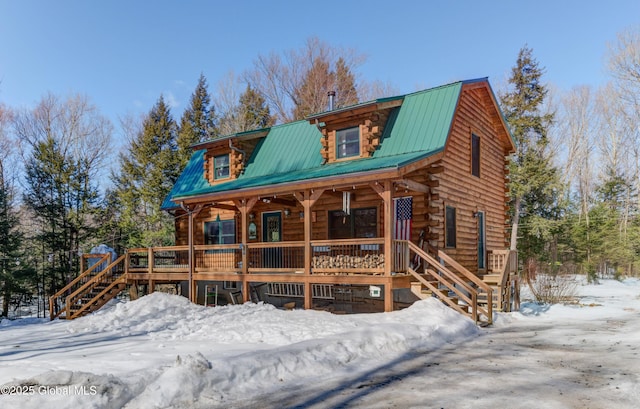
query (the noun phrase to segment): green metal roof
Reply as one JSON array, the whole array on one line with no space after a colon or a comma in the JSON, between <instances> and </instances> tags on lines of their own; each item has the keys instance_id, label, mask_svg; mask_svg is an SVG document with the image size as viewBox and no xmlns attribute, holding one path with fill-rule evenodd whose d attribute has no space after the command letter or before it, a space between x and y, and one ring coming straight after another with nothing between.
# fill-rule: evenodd
<instances>
[{"instance_id":1,"label":"green metal roof","mask_svg":"<svg viewBox=\"0 0 640 409\"><path fill-rule=\"evenodd\" d=\"M444 150L463 83L463 81L447 85L406 95L401 106L392 109L378 148L370 158L324 164L321 154L320 131L306 120L272 127L266 137L261 139L246 164L244 173L228 182L210 185L204 177L203 167L204 150L196 150L173 189L163 204L163 209L177 208L177 203L170 199L182 199L198 195L302 181L383 169L398 168Z\"/></svg>"},{"instance_id":2,"label":"green metal roof","mask_svg":"<svg viewBox=\"0 0 640 409\"><path fill-rule=\"evenodd\" d=\"M432 152L444 148L449 131L452 124L453 116L461 90L462 82L452 84L407 95L397 113L397 118L390 117L383 136L379 149L374 152L373 157L397 155L412 152Z\"/></svg>"}]
</instances>

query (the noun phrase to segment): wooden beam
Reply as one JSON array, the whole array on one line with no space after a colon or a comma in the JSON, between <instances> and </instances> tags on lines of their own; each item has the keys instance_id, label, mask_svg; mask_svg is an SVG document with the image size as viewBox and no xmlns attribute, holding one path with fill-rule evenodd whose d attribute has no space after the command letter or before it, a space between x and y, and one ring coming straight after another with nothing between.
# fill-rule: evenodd
<instances>
[{"instance_id":1,"label":"wooden beam","mask_svg":"<svg viewBox=\"0 0 640 409\"><path fill-rule=\"evenodd\" d=\"M384 288L384 311L387 312L392 312L393 310L393 280L389 279L387 283L385 283Z\"/></svg>"},{"instance_id":2,"label":"wooden beam","mask_svg":"<svg viewBox=\"0 0 640 409\"><path fill-rule=\"evenodd\" d=\"M368 185L380 196L384 199L383 195L384 191L384 187L380 184L377 182L372 182Z\"/></svg>"},{"instance_id":3,"label":"wooden beam","mask_svg":"<svg viewBox=\"0 0 640 409\"><path fill-rule=\"evenodd\" d=\"M355 194L351 188L344 190L338 190L332 191L334 190L330 190L324 191L329 195L342 199L343 195L343 192L352 192L351 197L351 201L355 201L356 194L355 196Z\"/></svg>"},{"instance_id":4,"label":"wooden beam","mask_svg":"<svg viewBox=\"0 0 640 409\"><path fill-rule=\"evenodd\" d=\"M393 226L394 222L393 217L392 188L392 181L384 181L384 190L381 195L384 203L384 241L385 261L385 276L390 277L391 275L392 267L395 263L394 256L395 252L393 249Z\"/></svg>"},{"instance_id":5,"label":"wooden beam","mask_svg":"<svg viewBox=\"0 0 640 409\"><path fill-rule=\"evenodd\" d=\"M429 166L441 161L444 157L444 152L440 152L435 154L434 154L427 157L402 167L400 170L400 175L398 176L403 176L411 173L415 171L420 171Z\"/></svg>"},{"instance_id":6,"label":"wooden beam","mask_svg":"<svg viewBox=\"0 0 640 409\"><path fill-rule=\"evenodd\" d=\"M237 211L238 209L235 205L231 205L220 203L214 203L213 202L212 207L225 210Z\"/></svg>"},{"instance_id":7,"label":"wooden beam","mask_svg":"<svg viewBox=\"0 0 640 409\"><path fill-rule=\"evenodd\" d=\"M410 190L422 193L428 193L429 191L429 186L419 183L409 179L402 179L394 181L394 184L405 187L406 188Z\"/></svg>"},{"instance_id":8,"label":"wooden beam","mask_svg":"<svg viewBox=\"0 0 640 409\"><path fill-rule=\"evenodd\" d=\"M319 188L321 189L312 189L309 198L310 202L310 206L311 208L320 197L321 197L325 190L324 188Z\"/></svg>"},{"instance_id":9,"label":"wooden beam","mask_svg":"<svg viewBox=\"0 0 640 409\"><path fill-rule=\"evenodd\" d=\"M294 207L297 205L297 201L293 199L289 199L277 197L272 197L266 196L268 197L263 197L259 199L263 201L263 202L268 203L273 203L282 205L287 206Z\"/></svg>"},{"instance_id":10,"label":"wooden beam","mask_svg":"<svg viewBox=\"0 0 640 409\"><path fill-rule=\"evenodd\" d=\"M291 195L291 193L309 189L315 192L322 191L322 192L330 186L342 187L356 185L360 186L368 183L388 179L397 178L400 176L397 169L382 169L382 170L363 172L347 175L336 175L312 181L305 180L292 183L275 186L264 186L256 188L251 188L212 193L189 197L183 197L178 199L186 204L190 204L208 202L218 202L251 196L266 197L276 195Z\"/></svg>"},{"instance_id":11,"label":"wooden beam","mask_svg":"<svg viewBox=\"0 0 640 409\"><path fill-rule=\"evenodd\" d=\"M298 200L299 203L304 206L305 194L305 192L303 191L301 192L295 192L293 193L293 197Z\"/></svg>"},{"instance_id":12,"label":"wooden beam","mask_svg":"<svg viewBox=\"0 0 640 409\"><path fill-rule=\"evenodd\" d=\"M303 205L304 231L304 240L305 244L304 253L304 274L306 278L304 286L304 309L312 309L312 291L311 284L309 280L311 276L311 268L312 254L311 245L312 231L311 209L316 200L311 200L312 193L308 190L304 192L302 203Z\"/></svg>"},{"instance_id":13,"label":"wooden beam","mask_svg":"<svg viewBox=\"0 0 640 409\"><path fill-rule=\"evenodd\" d=\"M444 172L444 166L442 165L433 165L435 166L428 167L425 171L429 174L436 174Z\"/></svg>"}]
</instances>

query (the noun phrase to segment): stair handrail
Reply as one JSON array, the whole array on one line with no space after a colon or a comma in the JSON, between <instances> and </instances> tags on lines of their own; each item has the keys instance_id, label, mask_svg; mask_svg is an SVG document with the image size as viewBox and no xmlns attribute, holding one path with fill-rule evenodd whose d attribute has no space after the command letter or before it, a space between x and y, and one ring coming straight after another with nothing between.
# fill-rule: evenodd
<instances>
[{"instance_id":1,"label":"stair handrail","mask_svg":"<svg viewBox=\"0 0 640 409\"><path fill-rule=\"evenodd\" d=\"M477 292L473 289L467 286L463 289L470 293L470 297L464 294L460 289L455 286L450 286L448 282L437 274L433 269L424 269L428 274L436 279L440 283L446 286L448 291L452 291L470 306L472 307L472 311L469 315L469 311L465 311L450 299L446 297L442 297L441 300L460 313L464 315L468 315L472 317L477 317ZM439 289L430 282L426 280L418 273L410 267L406 270L417 279L424 286L434 293L437 293Z\"/></svg>"},{"instance_id":2,"label":"stair handrail","mask_svg":"<svg viewBox=\"0 0 640 409\"><path fill-rule=\"evenodd\" d=\"M410 250L414 252L432 267L453 282L453 287L446 282L432 270L425 268L425 272L427 272L446 287L460 296L471 306L471 314L475 322L478 323L480 317L479 312L486 315L489 323L493 323L493 312L490 305L486 310L478 306L478 291L441 263L412 242L408 242ZM466 277L473 274L455 262L451 264L455 269L462 268L462 274ZM456 283L469 293L470 297L462 296L460 292L455 286ZM460 307L456 307L447 299L443 299L447 304L455 309L459 312L462 312ZM425 284L425 280L419 280L434 292L438 288L432 288L433 286L429 284ZM488 299L491 300L491 289L489 286L487 294ZM409 268L409 272L414 275L419 275L415 273ZM446 258L451 259L445 254Z\"/></svg>"},{"instance_id":3,"label":"stair handrail","mask_svg":"<svg viewBox=\"0 0 640 409\"><path fill-rule=\"evenodd\" d=\"M103 254L96 254L96 256L101 256L98 262L94 264L57 292L49 298L50 316L51 321L60 315L64 309L62 307L58 312L54 312L54 303L57 298L61 297L64 293L70 289L75 285L81 280L93 272L104 262L108 261L111 255L110 253L105 253Z\"/></svg>"},{"instance_id":4,"label":"stair handrail","mask_svg":"<svg viewBox=\"0 0 640 409\"><path fill-rule=\"evenodd\" d=\"M512 301L516 307L519 308L519 295L516 300L512 300L510 291L506 291L511 287L511 281L514 280L514 286L516 286L518 281L516 277L512 277L517 271L517 250L498 250L499 253L505 253L506 257L502 269L499 273L501 275L499 279L501 291L505 292L506 300L502 299L502 306L498 306L505 312L505 301L507 302L508 308L506 311L512 311Z\"/></svg>"},{"instance_id":5,"label":"stair handrail","mask_svg":"<svg viewBox=\"0 0 640 409\"><path fill-rule=\"evenodd\" d=\"M473 318L476 323L479 321L479 312L487 315L488 323L492 323L492 289L458 263L445 254L439 251L438 256L445 255L442 259L446 262L453 261L450 265L475 284L478 283L480 288L487 292L488 306L486 310L479 307L477 303L477 299L478 291L441 263L412 242L408 242L409 249L420 256L426 262L436 270L440 272L456 284L459 285L471 295L471 305ZM455 289L455 285L451 287L444 282L436 275L431 274L431 270L425 268L425 272L427 272L439 281L460 296L460 292ZM420 276L409 268L408 268L409 273ZM428 287L433 290L430 284L425 284ZM424 284L424 280L419 280Z\"/></svg>"},{"instance_id":6,"label":"stair handrail","mask_svg":"<svg viewBox=\"0 0 640 409\"><path fill-rule=\"evenodd\" d=\"M102 271L98 274L93 277L73 293L71 295L67 296L65 300L66 316L70 318L70 307L73 303L77 301L78 297L76 296L86 293L91 288L102 278L108 274L112 274L112 268L124 260L127 254L123 254L110 264Z\"/></svg>"},{"instance_id":7,"label":"stair handrail","mask_svg":"<svg viewBox=\"0 0 640 409\"><path fill-rule=\"evenodd\" d=\"M441 250L438 250L438 257L440 258L453 267L462 274L468 279L476 285L484 290L488 292L492 291L491 287L477 276L472 273L467 269L456 261Z\"/></svg>"},{"instance_id":8,"label":"stair handrail","mask_svg":"<svg viewBox=\"0 0 640 409\"><path fill-rule=\"evenodd\" d=\"M493 288L483 281L477 276L472 273L467 269L445 253L441 250L438 250L438 257L442 259L446 263L452 266L463 275L463 276L485 292L487 293L487 315L490 324L493 320Z\"/></svg>"},{"instance_id":9,"label":"stair handrail","mask_svg":"<svg viewBox=\"0 0 640 409\"><path fill-rule=\"evenodd\" d=\"M117 278L111 282L108 286L92 299L92 302L87 303L83 305L77 310L72 313L69 310L70 316L69 314L69 319L75 318L80 315L87 309L92 305L94 300L99 299L104 295L109 292L112 288L121 283L126 283L126 278L124 275Z\"/></svg>"}]
</instances>

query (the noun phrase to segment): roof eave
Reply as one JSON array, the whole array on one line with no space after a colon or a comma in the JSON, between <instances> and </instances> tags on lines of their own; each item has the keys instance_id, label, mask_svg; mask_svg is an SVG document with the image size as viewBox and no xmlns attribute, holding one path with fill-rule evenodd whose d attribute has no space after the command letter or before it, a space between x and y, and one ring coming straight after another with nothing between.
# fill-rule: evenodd
<instances>
[{"instance_id":1,"label":"roof eave","mask_svg":"<svg viewBox=\"0 0 640 409\"><path fill-rule=\"evenodd\" d=\"M192 145L191 148L194 150L198 150L208 148L209 146L218 144L221 142L226 141L231 139L242 140L248 140L261 138L266 136L269 132L271 128L260 128L262 129L253 130L227 135L212 139Z\"/></svg>"},{"instance_id":2,"label":"roof eave","mask_svg":"<svg viewBox=\"0 0 640 409\"><path fill-rule=\"evenodd\" d=\"M386 168L373 171L356 172L346 175L339 175L300 180L292 182L263 186L237 189L197 195L177 197L170 199L174 202L185 203L194 203L209 200L230 200L256 194L261 194L261 191L271 194L281 194L305 188L315 189L327 186L333 184L330 182L340 180L345 186L352 185L354 181L344 182L347 179L356 179L358 184L367 183L381 179L398 177L399 166ZM338 186L335 182L333 185Z\"/></svg>"},{"instance_id":3,"label":"roof eave","mask_svg":"<svg viewBox=\"0 0 640 409\"><path fill-rule=\"evenodd\" d=\"M323 122L327 119L333 117L339 117L355 115L374 111L396 107L401 105L405 96L403 95L394 97L378 99L362 103L314 114L306 117L305 120L306 120L313 124Z\"/></svg>"}]
</instances>

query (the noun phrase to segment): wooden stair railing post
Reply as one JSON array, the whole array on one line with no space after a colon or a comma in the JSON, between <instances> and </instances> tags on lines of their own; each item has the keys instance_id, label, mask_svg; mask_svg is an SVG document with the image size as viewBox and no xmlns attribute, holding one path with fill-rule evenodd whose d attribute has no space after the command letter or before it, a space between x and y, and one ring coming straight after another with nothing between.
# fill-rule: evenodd
<instances>
[{"instance_id":1,"label":"wooden stair railing post","mask_svg":"<svg viewBox=\"0 0 640 409\"><path fill-rule=\"evenodd\" d=\"M493 310L491 305L492 289L478 277L473 274L450 257L441 251L437 251L440 262L410 241L407 245L411 251L421 258L425 265L424 273L429 275L434 279L438 281L439 285L444 285L449 291L457 294L460 299L468 303L471 310L465 312L457 305L452 303L448 297L438 297L452 308L460 312L473 318L476 323L480 320L481 315L487 316L487 323L491 325L493 318ZM424 285L433 291L438 291L438 289L425 280L411 268L407 268L407 271L415 277ZM478 293L479 289L487 294L487 309L480 307L478 303ZM443 263L445 263L457 270L460 276L450 270ZM427 268L427 266L431 266L434 270ZM461 292L458 286L465 291Z\"/></svg>"},{"instance_id":2,"label":"wooden stair railing post","mask_svg":"<svg viewBox=\"0 0 640 409\"><path fill-rule=\"evenodd\" d=\"M153 271L154 269L154 248L149 246L148 251L148 288L147 293L151 295L154 291Z\"/></svg>"},{"instance_id":3,"label":"wooden stair railing post","mask_svg":"<svg viewBox=\"0 0 640 409\"><path fill-rule=\"evenodd\" d=\"M113 268L124 261L127 257L124 254L114 261L101 272L86 283L67 298L67 314L66 319L73 319L81 315L105 295L110 292L113 286L126 283L126 278L124 275L114 280L113 277ZM108 285L102 291L87 302L82 303L77 310L71 311L70 307L79 301L82 301L83 296L92 292L96 285L101 283L107 283ZM115 292L111 298L115 297L116 293Z\"/></svg>"},{"instance_id":4,"label":"wooden stair railing post","mask_svg":"<svg viewBox=\"0 0 640 409\"><path fill-rule=\"evenodd\" d=\"M493 301L492 303L493 295L493 290L490 286L487 290L487 297L488 301L487 303L487 307L489 323L492 323L493 319Z\"/></svg>"},{"instance_id":5,"label":"wooden stair railing post","mask_svg":"<svg viewBox=\"0 0 640 409\"><path fill-rule=\"evenodd\" d=\"M49 298L50 306L50 319L52 320L67 310L66 306L66 299L63 295L70 292L75 286L80 285L80 282L96 270L104 262L110 259L111 253L107 253L105 254L95 254L95 257L88 257L91 258L96 258L100 257L96 263L85 271L83 269L81 274ZM65 305L62 305L58 311L54 311L58 306L57 299L65 299ZM88 255L84 255L81 259L82 264L82 260Z\"/></svg>"},{"instance_id":6,"label":"wooden stair railing post","mask_svg":"<svg viewBox=\"0 0 640 409\"><path fill-rule=\"evenodd\" d=\"M472 314L475 323L477 324L479 320L478 310L477 293L478 292L472 292L471 294L472 304L471 302Z\"/></svg>"}]
</instances>

